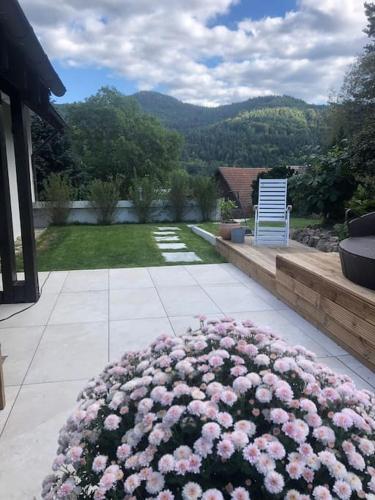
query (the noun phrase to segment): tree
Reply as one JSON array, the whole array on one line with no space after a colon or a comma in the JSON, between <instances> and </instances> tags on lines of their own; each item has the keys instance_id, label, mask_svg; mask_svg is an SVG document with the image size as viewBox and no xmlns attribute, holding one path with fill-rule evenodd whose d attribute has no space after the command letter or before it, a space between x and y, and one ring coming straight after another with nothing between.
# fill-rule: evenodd
<instances>
[{"instance_id":1,"label":"tree","mask_svg":"<svg viewBox=\"0 0 375 500\"><path fill-rule=\"evenodd\" d=\"M315 155L311 157L311 163L306 173L293 176L289 182L289 193L294 204L298 211L302 209L310 214L314 213L322 215L325 223L329 223L343 219L346 204L351 198L356 187L356 183L353 175L350 169L350 156L346 142L331 148L326 154Z\"/></svg>"},{"instance_id":2,"label":"tree","mask_svg":"<svg viewBox=\"0 0 375 500\"><path fill-rule=\"evenodd\" d=\"M188 198L189 192L189 176L186 171L182 170L176 170L171 172L169 179L168 199L171 209L172 216L174 221L179 222L182 220L186 209L186 203Z\"/></svg>"},{"instance_id":3,"label":"tree","mask_svg":"<svg viewBox=\"0 0 375 500\"><path fill-rule=\"evenodd\" d=\"M33 113L31 119L31 126L33 150L32 157L35 172L37 188L38 192L41 193L45 181L51 173L58 173L65 174L73 184L78 185L83 181L78 168L77 161L72 149L71 138L68 130L61 132L56 132L54 128L43 120L37 115Z\"/></svg>"},{"instance_id":4,"label":"tree","mask_svg":"<svg viewBox=\"0 0 375 500\"><path fill-rule=\"evenodd\" d=\"M344 137L348 140L351 170L357 181L363 184L375 177L375 3L365 3L365 9L368 20L368 24L365 30L369 38L369 42L362 53L346 75L342 89L337 101L331 108L334 136L339 137Z\"/></svg>"},{"instance_id":5,"label":"tree","mask_svg":"<svg viewBox=\"0 0 375 500\"><path fill-rule=\"evenodd\" d=\"M70 105L65 108L66 117L72 131L72 137L74 149L81 160L85 170L88 176L103 179L120 175L130 180L135 177L142 177L149 175L161 179L178 164L182 141L178 133L164 129L156 119L141 112L136 102L114 89L103 87L97 94L89 98L84 102Z\"/></svg>"}]
</instances>

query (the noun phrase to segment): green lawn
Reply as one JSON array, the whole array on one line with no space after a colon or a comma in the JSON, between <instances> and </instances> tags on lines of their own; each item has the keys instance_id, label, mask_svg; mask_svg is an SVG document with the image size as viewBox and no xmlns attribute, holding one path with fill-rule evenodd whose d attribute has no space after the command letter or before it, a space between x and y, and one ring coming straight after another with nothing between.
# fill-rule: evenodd
<instances>
[{"instance_id":1,"label":"green lawn","mask_svg":"<svg viewBox=\"0 0 375 500\"><path fill-rule=\"evenodd\" d=\"M40 271L129 267L154 266L166 265L151 233L163 224L126 224L121 225L104 226L88 225L51 226L42 234L37 243L38 257L38 267ZM178 231L181 242L185 243L188 251L194 251L202 259L202 263L213 263L224 262L223 258L219 255L211 245L195 234L184 224L166 224L182 228Z\"/></svg>"},{"instance_id":2,"label":"green lawn","mask_svg":"<svg viewBox=\"0 0 375 500\"><path fill-rule=\"evenodd\" d=\"M299 228L303 228L309 225L319 224L321 221L315 218L291 217L290 222L290 226L295 229ZM212 222L205 223L200 223L199 226L212 233L216 235L218 232L219 224ZM247 221L250 228L253 229L254 227L254 218L252 218ZM272 225L276 225L273 222Z\"/></svg>"}]
</instances>

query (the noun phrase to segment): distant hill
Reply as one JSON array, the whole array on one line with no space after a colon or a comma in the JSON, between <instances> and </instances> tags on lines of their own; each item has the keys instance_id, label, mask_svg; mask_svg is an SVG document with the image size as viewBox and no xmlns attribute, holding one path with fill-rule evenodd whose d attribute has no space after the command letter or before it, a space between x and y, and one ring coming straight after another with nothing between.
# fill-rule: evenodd
<instances>
[{"instance_id":1,"label":"distant hill","mask_svg":"<svg viewBox=\"0 0 375 500\"><path fill-rule=\"evenodd\" d=\"M302 100L287 96L268 96L252 98L242 102L211 108L184 103L172 97L155 92L137 92L132 96L138 103L144 112L154 115L166 126L183 134L185 138L185 146L183 156L184 162L194 170L194 165L199 165L203 168L207 165L225 164L245 166L273 166L285 163L296 164L302 162L306 152L319 144L325 129L325 106L311 105Z\"/></svg>"}]
</instances>

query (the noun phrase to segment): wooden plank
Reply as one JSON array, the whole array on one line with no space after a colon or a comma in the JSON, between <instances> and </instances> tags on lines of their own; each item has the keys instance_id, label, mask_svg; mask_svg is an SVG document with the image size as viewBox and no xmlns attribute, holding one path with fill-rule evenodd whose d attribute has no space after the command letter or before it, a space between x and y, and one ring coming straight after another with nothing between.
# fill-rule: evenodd
<instances>
[{"instance_id":1,"label":"wooden plank","mask_svg":"<svg viewBox=\"0 0 375 500\"><path fill-rule=\"evenodd\" d=\"M359 356L373 371L375 368L375 350L373 345L369 344L365 339L358 337L330 317L326 317L323 329L329 333L337 342L356 356Z\"/></svg>"},{"instance_id":2,"label":"wooden plank","mask_svg":"<svg viewBox=\"0 0 375 500\"><path fill-rule=\"evenodd\" d=\"M310 318L314 318L317 314L317 308L304 298L293 291L290 290L280 282L276 278L275 284L276 282L276 290L278 294L294 307L297 307L304 312L304 316L306 315Z\"/></svg>"},{"instance_id":3,"label":"wooden plank","mask_svg":"<svg viewBox=\"0 0 375 500\"><path fill-rule=\"evenodd\" d=\"M322 296L321 303L322 309L327 315L343 326L357 336L366 340L367 342L375 347L375 327L346 309L332 301Z\"/></svg>"},{"instance_id":4,"label":"wooden plank","mask_svg":"<svg viewBox=\"0 0 375 500\"><path fill-rule=\"evenodd\" d=\"M358 316L367 320L370 324L375 325L375 293L369 294L366 290L364 295L358 293L356 289L358 286L354 284L354 290L350 281L345 288L341 280L336 280L331 276L324 276L322 270L319 276L316 271L311 272L308 266L302 269L302 264L299 263L300 255L295 260L296 254L293 256L277 256L277 268L301 282L306 286L313 289L334 302L351 311ZM311 255L304 254L304 258L307 263L311 259ZM372 294L373 300L369 301ZM293 261L296 260L297 264Z\"/></svg>"},{"instance_id":5,"label":"wooden plank","mask_svg":"<svg viewBox=\"0 0 375 500\"><path fill-rule=\"evenodd\" d=\"M320 294L316 292L302 283L294 279L283 272L277 269L276 272L276 280L282 283L286 287L290 290L298 295L314 306L318 308L320 304Z\"/></svg>"}]
</instances>

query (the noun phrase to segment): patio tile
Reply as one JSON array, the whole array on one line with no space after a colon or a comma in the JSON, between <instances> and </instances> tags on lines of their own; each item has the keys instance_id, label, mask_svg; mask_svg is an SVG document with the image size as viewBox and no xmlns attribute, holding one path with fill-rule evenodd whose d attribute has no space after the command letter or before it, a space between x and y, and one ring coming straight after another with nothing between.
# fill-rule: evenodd
<instances>
[{"instance_id":1,"label":"patio tile","mask_svg":"<svg viewBox=\"0 0 375 500\"><path fill-rule=\"evenodd\" d=\"M82 382L58 382L60 383L40 384L23 386L17 399L0 440L0 497L9 500L40 498L41 484L43 479L51 470L51 465L57 449L58 432L75 406L75 401L78 393L82 388Z\"/></svg>"},{"instance_id":2,"label":"patio tile","mask_svg":"<svg viewBox=\"0 0 375 500\"><path fill-rule=\"evenodd\" d=\"M42 294L49 293L60 293L64 284L65 281L68 275L68 271L54 271L56 272L51 272L44 283L43 286Z\"/></svg>"},{"instance_id":3,"label":"patio tile","mask_svg":"<svg viewBox=\"0 0 375 500\"><path fill-rule=\"evenodd\" d=\"M34 304L30 308L3 322L0 322L0 329L12 327L20 327L27 326L25 327L46 325L49 319L52 310L56 302L58 295L53 293L43 294L43 292L38 302ZM8 316L13 313L21 311L32 304L8 304L0 306L0 319Z\"/></svg>"},{"instance_id":4,"label":"patio tile","mask_svg":"<svg viewBox=\"0 0 375 500\"><path fill-rule=\"evenodd\" d=\"M169 318L171 322L174 331L176 335L184 335L190 327L194 331L200 327L200 322L197 316L189 315L191 316L185 316L171 317ZM205 315L208 320L215 319L219 319L224 317L224 315L219 313L220 314L213 314Z\"/></svg>"},{"instance_id":5,"label":"patio tile","mask_svg":"<svg viewBox=\"0 0 375 500\"><path fill-rule=\"evenodd\" d=\"M109 285L111 290L117 289L132 288L145 288L152 287L153 285L152 281L147 268L125 268L121 269L109 269Z\"/></svg>"},{"instance_id":6,"label":"patio tile","mask_svg":"<svg viewBox=\"0 0 375 500\"><path fill-rule=\"evenodd\" d=\"M108 322L99 322L97 323L86 323L49 325L46 329L26 377L25 383L29 384L46 382L88 379L96 375L100 367L104 367L108 360Z\"/></svg>"},{"instance_id":7,"label":"patio tile","mask_svg":"<svg viewBox=\"0 0 375 500\"><path fill-rule=\"evenodd\" d=\"M110 361L119 359L126 351L132 351L142 349L146 347L161 334L173 335L174 334L168 318L156 318L152 319L142 319L115 321L110 322L109 344L110 354Z\"/></svg>"},{"instance_id":8,"label":"patio tile","mask_svg":"<svg viewBox=\"0 0 375 500\"><path fill-rule=\"evenodd\" d=\"M349 354L348 354L337 357L337 358L353 371L364 379L375 389L375 373L364 365L360 361Z\"/></svg>"},{"instance_id":9,"label":"patio tile","mask_svg":"<svg viewBox=\"0 0 375 500\"><path fill-rule=\"evenodd\" d=\"M15 402L20 386L8 386L6 387L5 388L5 393L6 405L4 409L0 411L0 436L6 423L7 419L11 412L13 405Z\"/></svg>"},{"instance_id":10,"label":"patio tile","mask_svg":"<svg viewBox=\"0 0 375 500\"><path fill-rule=\"evenodd\" d=\"M151 318L165 317L166 313L155 288L141 288L137 289L110 290L110 321L124 319Z\"/></svg>"},{"instance_id":11,"label":"patio tile","mask_svg":"<svg viewBox=\"0 0 375 500\"><path fill-rule=\"evenodd\" d=\"M358 389L366 389L374 392L374 388L369 384L361 377L353 371L337 357L321 357L318 361L328 366L338 374L343 374L347 375L352 379Z\"/></svg>"},{"instance_id":12,"label":"patio tile","mask_svg":"<svg viewBox=\"0 0 375 500\"><path fill-rule=\"evenodd\" d=\"M288 306L286 309L280 310L280 314L284 317L288 319L294 326L296 326L308 335L312 339L317 342L333 356L344 355L348 353L339 345L327 335L323 332L310 323L297 313L290 308Z\"/></svg>"},{"instance_id":13,"label":"patio tile","mask_svg":"<svg viewBox=\"0 0 375 500\"><path fill-rule=\"evenodd\" d=\"M79 323L105 321L108 320L108 291L86 291L82 292L62 293L59 297L50 319L49 324Z\"/></svg>"},{"instance_id":14,"label":"patio tile","mask_svg":"<svg viewBox=\"0 0 375 500\"><path fill-rule=\"evenodd\" d=\"M268 304L243 284L230 284L226 285L212 285L202 286L207 293L220 308L224 313L231 313L255 310L253 311L272 310L272 306Z\"/></svg>"},{"instance_id":15,"label":"patio tile","mask_svg":"<svg viewBox=\"0 0 375 500\"><path fill-rule=\"evenodd\" d=\"M159 290L160 297L164 305L168 315L173 316L179 316L200 314L219 313L221 312L215 303L207 295L201 287L197 286L182 286L180 287L160 287Z\"/></svg>"},{"instance_id":16,"label":"patio tile","mask_svg":"<svg viewBox=\"0 0 375 500\"><path fill-rule=\"evenodd\" d=\"M291 308L287 306L286 308L280 311L281 315L290 321L290 322L304 331L309 334L314 335L316 331L318 331L316 327L307 321L301 316L292 309Z\"/></svg>"},{"instance_id":17,"label":"patio tile","mask_svg":"<svg viewBox=\"0 0 375 500\"><path fill-rule=\"evenodd\" d=\"M85 291L104 290L108 289L108 270L97 269L99 270L79 270L69 271L69 272L63 287L63 292L78 292Z\"/></svg>"},{"instance_id":18,"label":"patio tile","mask_svg":"<svg viewBox=\"0 0 375 500\"><path fill-rule=\"evenodd\" d=\"M194 277L199 284L203 285L224 283L238 283L238 279L237 279L224 268L217 264L203 264L205 265L193 266L187 266L186 268L190 274Z\"/></svg>"},{"instance_id":19,"label":"patio tile","mask_svg":"<svg viewBox=\"0 0 375 500\"><path fill-rule=\"evenodd\" d=\"M0 340L2 352L7 358L3 366L4 372L4 379L5 385L20 385L26 374L44 330L42 325L37 327L10 328L0 330Z\"/></svg>"},{"instance_id":20,"label":"patio tile","mask_svg":"<svg viewBox=\"0 0 375 500\"><path fill-rule=\"evenodd\" d=\"M163 266L159 267L154 267L148 268L153 282L157 287L172 286L183 286L196 285L197 283L195 279L191 275L184 266Z\"/></svg>"},{"instance_id":21,"label":"patio tile","mask_svg":"<svg viewBox=\"0 0 375 500\"><path fill-rule=\"evenodd\" d=\"M202 260L199 256L197 256L195 252L162 252L163 259L167 262L198 262Z\"/></svg>"}]
</instances>

